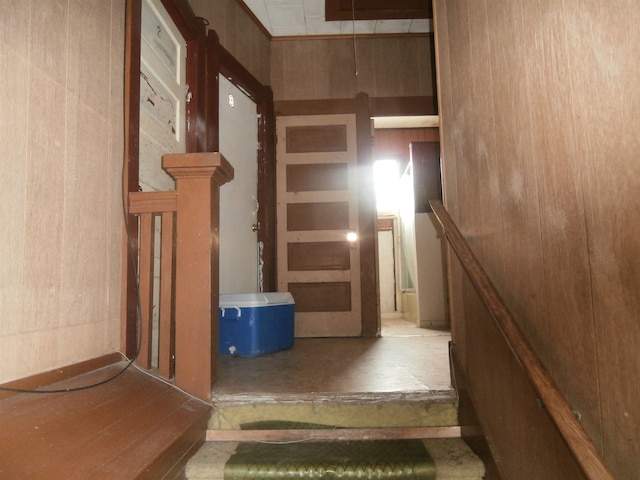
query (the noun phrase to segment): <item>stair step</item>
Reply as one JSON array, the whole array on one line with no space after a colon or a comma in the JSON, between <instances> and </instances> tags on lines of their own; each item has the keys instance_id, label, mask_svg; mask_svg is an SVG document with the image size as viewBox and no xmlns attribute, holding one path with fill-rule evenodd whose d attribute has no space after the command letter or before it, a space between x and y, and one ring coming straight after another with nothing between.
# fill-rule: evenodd
<instances>
[{"instance_id":1,"label":"stair step","mask_svg":"<svg viewBox=\"0 0 640 480\"><path fill-rule=\"evenodd\" d=\"M457 399L453 391L438 392L396 393L334 395L278 396L252 395L221 397L213 399L214 409L208 426L209 430L240 430L251 424L276 420L314 424L328 425L345 428L431 427L458 426L457 411Z\"/></svg>"},{"instance_id":2,"label":"stair step","mask_svg":"<svg viewBox=\"0 0 640 480\"><path fill-rule=\"evenodd\" d=\"M447 426L445 427L423 427L395 428L391 427L383 428L336 428L304 429L298 428L270 430L266 429L242 430L206 430L206 441L271 442L318 441L374 440L403 439L448 438L460 437L461 431L460 426Z\"/></svg>"},{"instance_id":3,"label":"stair step","mask_svg":"<svg viewBox=\"0 0 640 480\"><path fill-rule=\"evenodd\" d=\"M353 477L374 479L378 476L387 478L406 479L414 478L446 480L481 480L484 475L484 465L460 437L420 440L329 442L309 442L289 444L270 444L227 442L207 442L189 461L186 468L186 479L191 480L225 480L225 465L238 449L248 451L250 461L244 460L249 465L247 470L243 464L227 467L227 480L235 478L247 480L265 478L318 478L327 469L339 469L335 477ZM422 446L428 454L421 458L415 445ZM254 457L254 452L261 452L266 460L262 463ZM319 453L325 450L331 460L326 460ZM434 475L419 475L428 473L432 467ZM392 448L398 449L392 456ZM372 452L370 446L377 447ZM407 456L409 450L413 454Z\"/></svg>"}]
</instances>

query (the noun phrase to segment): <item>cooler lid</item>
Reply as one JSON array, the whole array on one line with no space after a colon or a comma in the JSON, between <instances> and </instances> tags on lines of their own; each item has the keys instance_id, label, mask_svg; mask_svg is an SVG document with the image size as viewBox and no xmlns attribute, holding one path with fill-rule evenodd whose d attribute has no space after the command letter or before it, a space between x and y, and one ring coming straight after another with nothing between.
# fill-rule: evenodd
<instances>
[{"instance_id":1,"label":"cooler lid","mask_svg":"<svg viewBox=\"0 0 640 480\"><path fill-rule=\"evenodd\" d=\"M268 292L264 293L225 294L219 295L219 306L227 308L230 307L254 307L271 305L294 304L294 300L292 296L289 292Z\"/></svg>"}]
</instances>

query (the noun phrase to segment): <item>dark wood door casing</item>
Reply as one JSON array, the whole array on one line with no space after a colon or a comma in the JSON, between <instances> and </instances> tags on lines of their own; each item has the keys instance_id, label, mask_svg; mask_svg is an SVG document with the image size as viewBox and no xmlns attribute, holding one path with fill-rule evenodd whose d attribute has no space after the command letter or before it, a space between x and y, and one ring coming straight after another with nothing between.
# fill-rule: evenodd
<instances>
[{"instance_id":1,"label":"dark wood door casing","mask_svg":"<svg viewBox=\"0 0 640 480\"><path fill-rule=\"evenodd\" d=\"M189 86L186 114L186 153L218 151L218 74L224 75L241 88L256 102L259 115L258 136L258 199L260 207L258 218L260 225L257 239L263 243L263 284L267 292L275 290L275 119L272 90L257 80L227 51L220 45L216 32L211 31L207 34L206 22L195 15L187 0L161 0L164 6L185 39L187 47L186 81ZM142 0L132 0L127 3L126 19L125 86L125 166L123 183L128 193L138 191L139 175L139 129L141 10ZM128 250L124 280L126 284L122 343L122 347L128 356L135 356L137 348L137 327L138 296L133 252L137 251L137 224L134 215L129 215L127 219L126 245Z\"/></svg>"}]
</instances>

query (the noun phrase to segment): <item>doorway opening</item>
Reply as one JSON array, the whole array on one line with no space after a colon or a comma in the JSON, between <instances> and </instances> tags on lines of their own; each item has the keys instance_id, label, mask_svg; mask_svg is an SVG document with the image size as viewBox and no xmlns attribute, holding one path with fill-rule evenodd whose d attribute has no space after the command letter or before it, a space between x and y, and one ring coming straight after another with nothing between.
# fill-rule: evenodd
<instances>
[{"instance_id":1,"label":"doorway opening","mask_svg":"<svg viewBox=\"0 0 640 480\"><path fill-rule=\"evenodd\" d=\"M406 292L415 292L414 284L406 262L412 258L410 252L415 249L415 239L413 233L406 228L411 222L406 219L406 211L413 212L413 190L411 182L407 182L406 175L401 169L401 163L397 158L379 159L374 162L374 184L376 199L377 217L378 255L381 321L382 336L401 335L422 335L427 331L419 328L409 315L405 315L406 301L402 302Z\"/></svg>"}]
</instances>

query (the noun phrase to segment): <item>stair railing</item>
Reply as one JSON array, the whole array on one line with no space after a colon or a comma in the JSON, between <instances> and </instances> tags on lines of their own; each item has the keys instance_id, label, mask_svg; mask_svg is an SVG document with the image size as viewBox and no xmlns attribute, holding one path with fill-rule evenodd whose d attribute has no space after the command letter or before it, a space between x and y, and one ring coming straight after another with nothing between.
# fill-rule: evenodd
<instances>
[{"instance_id":1,"label":"stair railing","mask_svg":"<svg viewBox=\"0 0 640 480\"><path fill-rule=\"evenodd\" d=\"M440 201L429 201L433 211L443 229L446 238L460 261L470 280L498 327L514 356L523 369L526 375L586 477L591 480L613 480L613 476L606 467L594 444L574 414L571 408L518 326L513 316L456 225Z\"/></svg>"},{"instance_id":2,"label":"stair railing","mask_svg":"<svg viewBox=\"0 0 640 480\"><path fill-rule=\"evenodd\" d=\"M140 302L139 350L137 362L141 368L151 370L154 353L158 356L157 373L167 379L173 378L174 384L188 393L208 402L211 398L212 387L217 375L219 282L218 278L219 256L219 228L220 186L233 179L234 169L220 153L167 154L163 156L163 168L176 180L176 190L163 192L130 192L129 197L129 213L139 217L138 275ZM153 342L153 319L154 297L158 302L158 342ZM156 218L162 219L159 241L155 233ZM160 247L160 261L154 262L154 251ZM161 279L154 286L154 275ZM154 264L159 263L159 273Z\"/></svg>"},{"instance_id":3,"label":"stair railing","mask_svg":"<svg viewBox=\"0 0 640 480\"><path fill-rule=\"evenodd\" d=\"M177 191L162 191L160 192L130 192L129 197L129 213L138 216L138 282L140 327L137 365L144 369L151 370L153 366L152 358L156 353L158 374L166 379L172 378L174 371L174 355L175 343L174 338L175 318L173 308L173 297L175 218L177 207ZM154 304L157 299L157 341L154 353L154 317ZM159 256L159 271L157 271L155 262ZM157 277L160 283L154 282Z\"/></svg>"}]
</instances>

